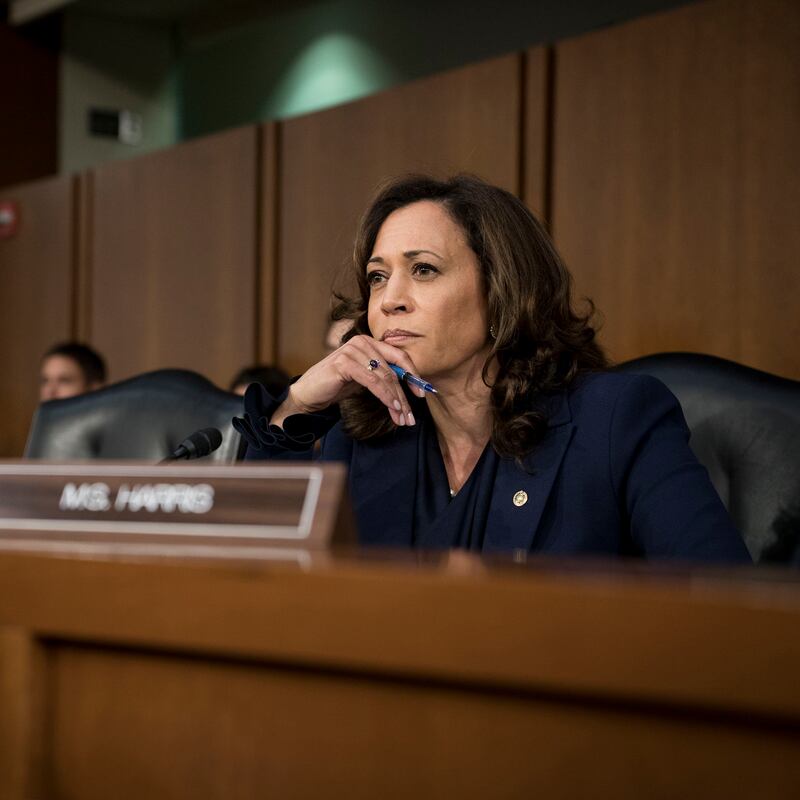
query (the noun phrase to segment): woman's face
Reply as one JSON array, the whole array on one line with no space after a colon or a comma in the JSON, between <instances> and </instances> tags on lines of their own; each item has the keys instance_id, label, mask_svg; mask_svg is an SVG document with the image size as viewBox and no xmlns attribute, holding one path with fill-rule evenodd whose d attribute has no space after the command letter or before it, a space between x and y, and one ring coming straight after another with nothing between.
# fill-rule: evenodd
<instances>
[{"instance_id":1,"label":"woman's face","mask_svg":"<svg viewBox=\"0 0 800 800\"><path fill-rule=\"evenodd\" d=\"M431 380L479 373L489 352L486 298L477 258L467 242L465 233L440 204L430 201L419 201L390 214L379 230L373 251L366 268L370 291L367 320L373 337L408 351L421 376Z\"/></svg>"}]
</instances>

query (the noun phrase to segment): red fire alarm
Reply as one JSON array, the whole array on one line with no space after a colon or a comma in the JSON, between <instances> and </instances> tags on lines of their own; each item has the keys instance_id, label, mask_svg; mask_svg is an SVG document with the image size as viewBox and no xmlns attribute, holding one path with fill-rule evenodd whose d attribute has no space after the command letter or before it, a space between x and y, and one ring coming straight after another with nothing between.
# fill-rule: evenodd
<instances>
[{"instance_id":1,"label":"red fire alarm","mask_svg":"<svg viewBox=\"0 0 800 800\"><path fill-rule=\"evenodd\" d=\"M15 234L18 228L19 220L19 208L17 203L12 201L0 201L0 239L12 238Z\"/></svg>"}]
</instances>

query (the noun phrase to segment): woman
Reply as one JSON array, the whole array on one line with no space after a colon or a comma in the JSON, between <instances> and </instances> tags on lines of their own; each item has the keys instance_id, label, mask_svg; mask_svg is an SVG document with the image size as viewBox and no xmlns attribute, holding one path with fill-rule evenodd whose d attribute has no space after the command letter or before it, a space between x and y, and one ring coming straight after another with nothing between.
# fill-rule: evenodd
<instances>
[{"instance_id":1,"label":"woman","mask_svg":"<svg viewBox=\"0 0 800 800\"><path fill-rule=\"evenodd\" d=\"M553 553L635 554L749 562L748 553L706 475L687 445L688 431L676 398L656 379L608 372L588 315L580 316L571 307L569 275L541 225L516 197L473 177L460 176L445 182L417 176L396 180L379 193L361 222L352 263L359 295L341 300L333 315L354 320L343 345L304 373L278 401L256 384L246 392L244 418L233 422L248 442L248 458L298 458L310 453L316 440L324 436L319 455L324 460L346 460L360 540L368 544L431 547L461 547L484 552L530 550ZM435 393L400 380L392 364L430 383Z\"/></svg>"}]
</instances>

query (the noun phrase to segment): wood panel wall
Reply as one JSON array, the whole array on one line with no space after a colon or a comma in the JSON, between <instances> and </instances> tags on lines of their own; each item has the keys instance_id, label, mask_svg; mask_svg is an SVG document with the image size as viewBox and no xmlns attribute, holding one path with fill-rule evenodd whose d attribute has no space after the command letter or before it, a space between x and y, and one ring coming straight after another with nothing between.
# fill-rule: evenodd
<instances>
[{"instance_id":1,"label":"wood panel wall","mask_svg":"<svg viewBox=\"0 0 800 800\"><path fill-rule=\"evenodd\" d=\"M59 177L0 190L0 200L18 203L19 223L16 235L0 240L0 297L3 301L0 322L0 457L18 457L22 455L32 414L38 402L39 361L44 351L57 342L73 336L73 270L74 214L78 179Z\"/></svg>"},{"instance_id":2,"label":"wood panel wall","mask_svg":"<svg viewBox=\"0 0 800 800\"><path fill-rule=\"evenodd\" d=\"M90 291L81 321L94 345L107 357L112 381L148 370L170 367L190 368L225 386L239 367L256 358L256 231L258 144L255 126L200 139L145 157L105 164L94 171L91 205L91 244L88 268Z\"/></svg>"},{"instance_id":3,"label":"wood panel wall","mask_svg":"<svg viewBox=\"0 0 800 800\"><path fill-rule=\"evenodd\" d=\"M550 181L549 167L552 133L550 122L552 99L553 71L552 48L542 46L528 49L524 54L523 63L524 86L521 101L523 105L522 113L523 131L520 159L520 179L519 193L521 198L541 221L548 223L550 215Z\"/></svg>"},{"instance_id":4,"label":"wood panel wall","mask_svg":"<svg viewBox=\"0 0 800 800\"><path fill-rule=\"evenodd\" d=\"M332 285L336 274L350 255L357 223L377 185L391 177L413 171L445 176L463 171L472 172L513 191L520 191L522 61L518 53L427 78L356 102L288 121L282 126L280 149L278 292L278 361L292 372L300 372L324 354L323 343Z\"/></svg>"},{"instance_id":5,"label":"wood panel wall","mask_svg":"<svg viewBox=\"0 0 800 800\"><path fill-rule=\"evenodd\" d=\"M554 237L576 277L578 290L593 297L606 318L601 338L614 358L621 360L663 350L691 350L715 354L790 377L800 378L800 271L796 265L800 241L800 149L800 5L790 0L712 0L563 42L555 48L555 96L552 180Z\"/></svg>"},{"instance_id":6,"label":"wood panel wall","mask_svg":"<svg viewBox=\"0 0 800 800\"><path fill-rule=\"evenodd\" d=\"M17 238L0 242L0 284L5 310L0 319L4 373L0 375L0 455L19 455L36 401L38 356L55 340L78 335L107 356L113 381L159 367L190 367L225 386L239 366L259 358L298 373L321 356L333 278L349 257L357 221L378 183L403 172L425 171L440 175L468 170L519 193L549 224L575 276L577 293L593 296L606 321L600 337L617 361L657 351L682 349L713 353L780 374L800 379L800 271L795 264L800 245L800 45L800 5L790 0L708 0L560 43L475 64L312 115L222 133L137 159L106 164L76 179L60 178L7 189L0 196L20 201L24 220Z\"/></svg>"}]
</instances>

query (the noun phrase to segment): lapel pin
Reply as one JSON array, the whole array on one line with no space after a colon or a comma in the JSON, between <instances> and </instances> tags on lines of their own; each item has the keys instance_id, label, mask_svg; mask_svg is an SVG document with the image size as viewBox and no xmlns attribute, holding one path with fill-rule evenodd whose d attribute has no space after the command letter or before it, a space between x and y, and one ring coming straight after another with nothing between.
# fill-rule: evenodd
<instances>
[{"instance_id":1,"label":"lapel pin","mask_svg":"<svg viewBox=\"0 0 800 800\"><path fill-rule=\"evenodd\" d=\"M513 497L513 502L515 506L520 507L527 503L528 497L527 493L523 489L515 493Z\"/></svg>"}]
</instances>

